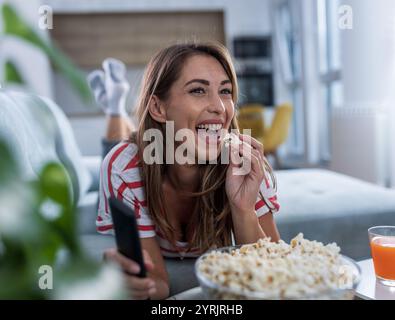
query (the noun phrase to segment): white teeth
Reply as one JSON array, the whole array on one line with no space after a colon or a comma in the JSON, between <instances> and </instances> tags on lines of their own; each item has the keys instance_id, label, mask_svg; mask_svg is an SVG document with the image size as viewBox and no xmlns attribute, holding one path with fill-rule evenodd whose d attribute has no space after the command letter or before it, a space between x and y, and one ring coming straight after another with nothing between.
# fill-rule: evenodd
<instances>
[{"instance_id":1,"label":"white teeth","mask_svg":"<svg viewBox=\"0 0 395 320\"><path fill-rule=\"evenodd\" d=\"M222 124L201 124L196 127L199 129L204 129L214 131L220 130L222 128Z\"/></svg>"}]
</instances>

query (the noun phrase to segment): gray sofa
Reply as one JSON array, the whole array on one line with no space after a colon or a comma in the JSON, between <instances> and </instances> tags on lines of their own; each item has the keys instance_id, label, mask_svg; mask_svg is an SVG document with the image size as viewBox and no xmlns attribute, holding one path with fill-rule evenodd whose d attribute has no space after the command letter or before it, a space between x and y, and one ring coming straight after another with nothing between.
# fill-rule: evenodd
<instances>
[{"instance_id":1,"label":"gray sofa","mask_svg":"<svg viewBox=\"0 0 395 320\"><path fill-rule=\"evenodd\" d=\"M357 260L370 257L367 230L372 225L395 225L395 192L339 174L323 170L288 170L277 172L278 184L278 194L281 210L275 217L282 237L287 242L302 231L306 238L321 241L325 243L336 242L342 249L343 253ZM115 246L113 236L104 236L96 232L95 225L99 179L100 157L82 157L77 147L69 122L59 107L50 100L20 92L5 92L0 89L0 135L5 137L11 144L20 161L20 166L28 179L34 179L43 163L50 160L62 163L69 172L78 208L78 225L81 242L87 253L97 260L101 260L104 249ZM194 259L166 259L171 285L171 294L175 294L198 285L193 273Z\"/></svg>"},{"instance_id":2,"label":"gray sofa","mask_svg":"<svg viewBox=\"0 0 395 320\"><path fill-rule=\"evenodd\" d=\"M335 242L339 245L343 253L356 260L370 258L370 251L367 231L369 227L377 225L395 225L395 190L388 189L331 171L318 169L302 169L300 170L288 170L276 172L278 183L278 195L281 208L276 220L283 240L288 241L299 232L303 232L306 238L326 243Z\"/></svg>"}]
</instances>

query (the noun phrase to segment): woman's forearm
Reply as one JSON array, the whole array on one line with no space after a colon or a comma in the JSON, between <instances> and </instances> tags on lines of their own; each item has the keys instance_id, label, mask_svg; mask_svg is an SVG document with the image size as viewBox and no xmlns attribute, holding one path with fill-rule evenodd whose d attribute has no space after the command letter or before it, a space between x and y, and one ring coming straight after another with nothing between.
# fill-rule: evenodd
<instances>
[{"instance_id":1,"label":"woman's forearm","mask_svg":"<svg viewBox=\"0 0 395 320\"><path fill-rule=\"evenodd\" d=\"M235 237L236 244L242 244L255 243L260 239L266 236L259 223L258 217L256 215L255 211L245 212L236 212L236 210L232 210L232 214L233 226Z\"/></svg>"},{"instance_id":2,"label":"woman's forearm","mask_svg":"<svg viewBox=\"0 0 395 320\"><path fill-rule=\"evenodd\" d=\"M267 237L270 237L272 242L278 242L280 239L280 235L273 217L273 213L271 212L265 214L259 218L259 222L261 226Z\"/></svg>"}]
</instances>

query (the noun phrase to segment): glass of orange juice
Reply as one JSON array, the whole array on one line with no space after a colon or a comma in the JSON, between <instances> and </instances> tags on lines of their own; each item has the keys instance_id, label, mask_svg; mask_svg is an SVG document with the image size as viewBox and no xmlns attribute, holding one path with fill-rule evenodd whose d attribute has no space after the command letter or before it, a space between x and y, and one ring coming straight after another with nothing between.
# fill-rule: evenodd
<instances>
[{"instance_id":1,"label":"glass of orange juice","mask_svg":"<svg viewBox=\"0 0 395 320\"><path fill-rule=\"evenodd\" d=\"M395 226L376 226L368 229L371 251L376 277L382 284L391 286L395 286Z\"/></svg>"}]
</instances>

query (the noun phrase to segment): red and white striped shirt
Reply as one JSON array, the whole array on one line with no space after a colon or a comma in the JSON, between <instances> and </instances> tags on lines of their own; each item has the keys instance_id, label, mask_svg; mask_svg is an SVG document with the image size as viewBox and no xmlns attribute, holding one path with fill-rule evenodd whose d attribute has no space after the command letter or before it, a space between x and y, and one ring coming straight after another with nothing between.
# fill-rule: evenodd
<instances>
[{"instance_id":1,"label":"red and white striped shirt","mask_svg":"<svg viewBox=\"0 0 395 320\"><path fill-rule=\"evenodd\" d=\"M138 154L138 148L136 144L127 142L122 142L113 148L104 159L101 167L98 215L96 221L97 231L104 234L113 234L113 225L108 203L108 197L114 196L124 202L125 204L134 209L137 221L140 238L156 237L157 238L163 257L195 257L199 256L198 250L185 251L189 244L186 242L177 242L175 247L167 240L154 224L149 214L145 197L145 191L141 175ZM259 217L271 211L274 212L278 211L279 206L275 195L266 201L272 205L270 209L259 196L255 206L257 216ZM272 188L267 178L264 184L265 188Z\"/></svg>"}]
</instances>

